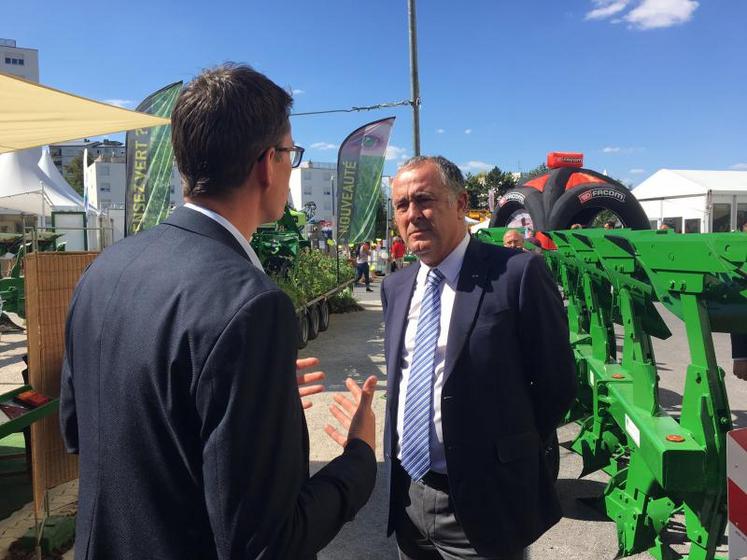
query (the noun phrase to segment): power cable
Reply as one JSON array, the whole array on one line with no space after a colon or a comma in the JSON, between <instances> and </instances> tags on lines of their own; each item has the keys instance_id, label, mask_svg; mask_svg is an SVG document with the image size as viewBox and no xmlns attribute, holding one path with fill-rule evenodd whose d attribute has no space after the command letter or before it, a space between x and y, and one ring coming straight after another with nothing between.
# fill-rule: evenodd
<instances>
[{"instance_id":1,"label":"power cable","mask_svg":"<svg viewBox=\"0 0 747 560\"><path fill-rule=\"evenodd\" d=\"M413 101L409 100L402 100L404 101L384 103L369 106L355 107L348 109L341 109L317 111L309 112L293 113L289 116L301 116L334 113L344 113L366 111L375 110L385 108L401 106L413 105Z\"/></svg>"}]
</instances>

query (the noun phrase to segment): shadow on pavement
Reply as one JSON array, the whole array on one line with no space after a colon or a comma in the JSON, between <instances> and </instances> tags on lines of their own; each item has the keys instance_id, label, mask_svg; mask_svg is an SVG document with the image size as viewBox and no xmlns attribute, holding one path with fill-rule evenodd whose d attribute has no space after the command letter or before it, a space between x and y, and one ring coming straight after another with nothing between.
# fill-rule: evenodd
<instances>
[{"instance_id":1,"label":"shadow on pavement","mask_svg":"<svg viewBox=\"0 0 747 560\"><path fill-rule=\"evenodd\" d=\"M602 497L605 486L604 482L582 479L559 479L556 484L563 512L563 516L572 519L587 521L609 522L609 520L604 512L598 509L594 502Z\"/></svg>"}]
</instances>

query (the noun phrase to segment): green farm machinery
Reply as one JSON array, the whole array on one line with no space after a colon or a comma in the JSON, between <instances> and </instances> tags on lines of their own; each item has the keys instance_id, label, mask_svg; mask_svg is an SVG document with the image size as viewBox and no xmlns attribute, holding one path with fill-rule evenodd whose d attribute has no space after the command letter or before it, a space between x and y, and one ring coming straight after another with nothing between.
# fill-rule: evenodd
<instances>
[{"instance_id":1,"label":"green farm machinery","mask_svg":"<svg viewBox=\"0 0 747 560\"><path fill-rule=\"evenodd\" d=\"M565 420L579 423L580 432L570 447L583 458L582 476L600 470L610 475L601 504L608 517L616 523L621 557L646 551L659 560L683 558L666 543L667 527L674 522L682 523L690 544L687 560L713 560L727 523L726 494L726 433L733 427L724 382L724 372L716 362L712 332L747 333L747 234L733 233L679 235L671 231L582 229L549 232L554 248L543 252L547 264L562 289L566 300L569 329L577 367L579 390L577 401ZM672 335L653 302L658 302L683 321L690 353L679 418L673 417L659 403L659 375L651 338L665 339ZM499 245L505 228L482 230L477 237ZM617 353L616 330L623 338L621 356Z\"/></svg>"}]
</instances>

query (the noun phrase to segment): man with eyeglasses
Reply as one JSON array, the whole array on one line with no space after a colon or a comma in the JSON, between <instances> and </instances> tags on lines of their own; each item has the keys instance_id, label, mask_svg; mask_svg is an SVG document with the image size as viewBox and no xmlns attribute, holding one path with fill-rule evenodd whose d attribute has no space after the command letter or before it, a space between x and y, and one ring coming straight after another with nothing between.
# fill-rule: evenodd
<instances>
[{"instance_id":1,"label":"man with eyeglasses","mask_svg":"<svg viewBox=\"0 0 747 560\"><path fill-rule=\"evenodd\" d=\"M68 315L60 410L61 426L68 451L80 454L80 477L75 558L98 559L158 558L162 559L309 558L326 545L369 499L376 478L375 419L370 407L377 378L369 377L361 387L348 379L349 397L339 395L333 414L347 430L326 426L327 433L345 448L342 454L309 478L309 440L303 409L311 405L298 397L322 391L321 385L307 386L323 378L322 372L296 376L296 372L317 365L317 359L296 360L296 319L291 301L265 274L248 241L259 224L279 219L286 203L291 169L300 163L304 149L294 145L289 122L290 96L266 77L245 66L227 65L201 73L181 93L172 115L172 140L187 203L161 224L110 247L89 267L77 286Z\"/></svg>"}]
</instances>

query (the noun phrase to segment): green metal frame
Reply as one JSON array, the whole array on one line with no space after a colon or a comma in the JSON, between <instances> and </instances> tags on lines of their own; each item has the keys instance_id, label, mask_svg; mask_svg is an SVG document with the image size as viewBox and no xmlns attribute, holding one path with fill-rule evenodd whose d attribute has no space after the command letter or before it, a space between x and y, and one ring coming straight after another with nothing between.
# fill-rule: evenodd
<instances>
[{"instance_id":1,"label":"green metal frame","mask_svg":"<svg viewBox=\"0 0 747 560\"><path fill-rule=\"evenodd\" d=\"M601 469L611 476L604 493L603 506L608 516L617 523L620 556L647 551L659 560L681 558L663 539L668 524L678 515L683 515L690 545L687 560L712 560L726 525L725 437L732 424L722 373L716 362L711 332L747 332L747 236L739 233L679 235L669 231L587 230L549 232L558 250L543 253L566 298L569 325L579 381L579 398L566 419L578 421L582 430L570 447L584 459L582 476ZM651 337L665 339L672 335L652 302L658 301L684 322L690 350L680 420L669 415L659 404L658 374ZM617 357L614 324L623 330L622 356ZM498 241L498 231L481 234L487 240Z\"/></svg>"}]
</instances>

